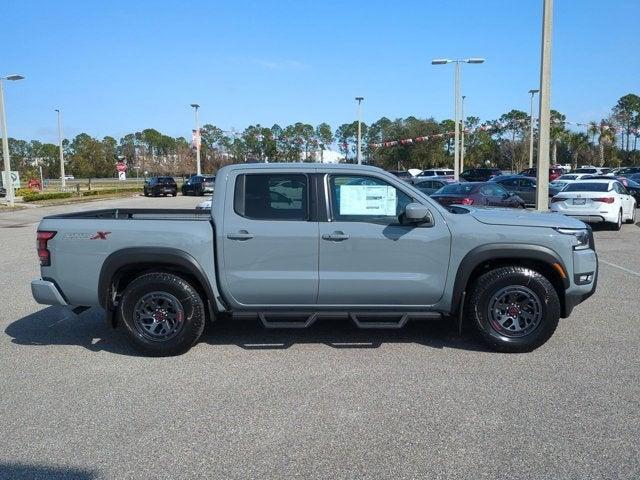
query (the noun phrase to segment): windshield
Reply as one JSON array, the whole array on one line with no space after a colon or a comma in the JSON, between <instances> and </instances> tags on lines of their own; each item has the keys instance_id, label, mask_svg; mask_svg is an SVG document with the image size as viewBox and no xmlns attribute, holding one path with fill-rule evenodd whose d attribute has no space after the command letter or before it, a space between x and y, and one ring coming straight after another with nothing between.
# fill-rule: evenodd
<instances>
[{"instance_id":1,"label":"windshield","mask_svg":"<svg viewBox=\"0 0 640 480\"><path fill-rule=\"evenodd\" d=\"M472 192L476 188L476 184L454 184L452 185L448 185L443 187L436 192L436 194L468 194Z\"/></svg>"},{"instance_id":2,"label":"windshield","mask_svg":"<svg viewBox=\"0 0 640 480\"><path fill-rule=\"evenodd\" d=\"M605 192L609 191L609 183L605 182L586 182L584 183L580 182L570 184L562 191L567 192Z\"/></svg>"},{"instance_id":3,"label":"windshield","mask_svg":"<svg viewBox=\"0 0 640 480\"><path fill-rule=\"evenodd\" d=\"M558 180L574 180L578 178L578 175L568 174L566 174L559 177Z\"/></svg>"}]
</instances>

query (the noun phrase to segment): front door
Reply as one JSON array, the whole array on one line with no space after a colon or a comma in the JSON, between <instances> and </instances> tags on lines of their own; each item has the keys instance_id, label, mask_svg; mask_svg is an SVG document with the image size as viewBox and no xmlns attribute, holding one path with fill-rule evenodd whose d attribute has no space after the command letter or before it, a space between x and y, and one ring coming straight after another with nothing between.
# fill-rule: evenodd
<instances>
[{"instance_id":1,"label":"front door","mask_svg":"<svg viewBox=\"0 0 640 480\"><path fill-rule=\"evenodd\" d=\"M224 291L236 305L266 306L293 305L311 305L316 303L318 290L318 222L310 213L310 184L308 175L296 173L248 173L231 175L230 181L235 182L234 195L227 195L222 237L223 251L220 269L225 276Z\"/></svg>"},{"instance_id":2,"label":"front door","mask_svg":"<svg viewBox=\"0 0 640 480\"><path fill-rule=\"evenodd\" d=\"M390 306L431 305L436 303L443 295L447 275L450 250L450 232L436 208L430 209L434 220L433 226L400 225L398 217L408 203L414 201L409 190L390 184L384 179L372 175L354 175L332 174L325 177L325 187L328 191L329 205L329 222L320 222L319 274L320 278L318 303L322 305L386 305Z\"/></svg>"}]
</instances>

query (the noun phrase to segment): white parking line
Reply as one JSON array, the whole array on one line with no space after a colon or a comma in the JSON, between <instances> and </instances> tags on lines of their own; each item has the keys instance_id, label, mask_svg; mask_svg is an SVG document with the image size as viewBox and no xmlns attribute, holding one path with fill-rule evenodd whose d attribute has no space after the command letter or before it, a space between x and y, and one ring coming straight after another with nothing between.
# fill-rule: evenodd
<instances>
[{"instance_id":1,"label":"white parking line","mask_svg":"<svg viewBox=\"0 0 640 480\"><path fill-rule=\"evenodd\" d=\"M600 259L600 262L610 266L614 267L631 274L640 277L640 272L637 272L618 265L616 264L611 263L604 260Z\"/></svg>"}]
</instances>

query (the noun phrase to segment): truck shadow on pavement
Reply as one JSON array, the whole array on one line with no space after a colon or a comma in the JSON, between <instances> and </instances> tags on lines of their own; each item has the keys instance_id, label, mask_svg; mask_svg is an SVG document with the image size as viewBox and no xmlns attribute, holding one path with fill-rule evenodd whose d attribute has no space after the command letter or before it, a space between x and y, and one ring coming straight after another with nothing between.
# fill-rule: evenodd
<instances>
[{"instance_id":1,"label":"truck shadow on pavement","mask_svg":"<svg viewBox=\"0 0 640 480\"><path fill-rule=\"evenodd\" d=\"M37 465L18 463L0 463L0 478L4 479L21 480L19 479L30 480L37 479L58 480L90 480L98 478L98 473L94 471L76 468L60 467Z\"/></svg>"},{"instance_id":2,"label":"truck shadow on pavement","mask_svg":"<svg viewBox=\"0 0 640 480\"><path fill-rule=\"evenodd\" d=\"M397 330L358 329L350 321L343 319L322 319L307 329L265 329L258 320L221 318L206 327L199 342L211 345L234 345L246 350L285 350L296 344L321 344L338 349L373 349L387 343L405 343L440 349L450 348L474 351L488 351L474 336L470 327L466 325L461 337L457 332L452 320L410 321L404 328ZM130 356L140 355L129 343L122 327L112 329L104 319L104 310L93 308L77 316L67 308L51 306L8 324L5 332L15 344L30 346L65 345L82 347L95 352L101 351Z\"/></svg>"}]
</instances>

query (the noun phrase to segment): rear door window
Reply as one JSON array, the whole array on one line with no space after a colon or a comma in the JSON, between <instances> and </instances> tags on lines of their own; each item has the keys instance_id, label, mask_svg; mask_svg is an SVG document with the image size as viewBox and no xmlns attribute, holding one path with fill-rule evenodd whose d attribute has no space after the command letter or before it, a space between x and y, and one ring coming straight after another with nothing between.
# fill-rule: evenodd
<instances>
[{"instance_id":1,"label":"rear door window","mask_svg":"<svg viewBox=\"0 0 640 480\"><path fill-rule=\"evenodd\" d=\"M296 174L243 174L236 177L234 204L234 209L237 214L244 217L257 220L298 220L302 221L308 219L308 180L306 175Z\"/></svg>"}]
</instances>

